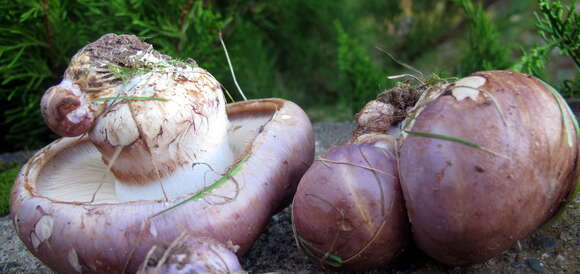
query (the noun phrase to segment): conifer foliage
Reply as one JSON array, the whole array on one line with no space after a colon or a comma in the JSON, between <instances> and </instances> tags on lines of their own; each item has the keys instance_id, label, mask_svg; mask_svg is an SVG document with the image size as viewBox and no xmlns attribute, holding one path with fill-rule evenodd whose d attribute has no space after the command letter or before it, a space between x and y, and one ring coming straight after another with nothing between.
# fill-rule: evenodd
<instances>
[{"instance_id":1,"label":"conifer foliage","mask_svg":"<svg viewBox=\"0 0 580 274\"><path fill-rule=\"evenodd\" d=\"M459 3L464 10L466 18L470 25L467 34L467 40L469 47L465 49L464 56L460 65L460 75L468 75L476 71L498 69L507 69L511 64L510 53L508 48L502 42L501 37L496 25L485 12L481 5L475 4L470 0L460 0Z\"/></svg>"},{"instance_id":2,"label":"conifer foliage","mask_svg":"<svg viewBox=\"0 0 580 274\"><path fill-rule=\"evenodd\" d=\"M386 76L410 72L401 62L415 66L426 74L437 71L445 75L466 74L475 70L508 68L515 62L514 68L541 75L547 58L555 47L578 62L579 33L578 16L571 7L556 1L538 0L538 26L547 45L536 48L525 46L505 47L504 29L495 25L497 18L485 10L493 0L445 0L441 1L411 0L386 1L380 0L275 0L267 1L245 0L172 0L164 1L142 0L1 0L0 11L0 142L2 152L38 148L56 138L44 124L40 115L38 103L45 90L59 82L70 58L81 47L107 33L129 33L138 35L163 53L178 58L193 58L201 66L207 69L233 94L235 88L218 36L221 31L227 45L237 78L249 98L280 97L295 101L308 111L313 121L350 119L366 102L394 84ZM535 1L530 0L522 16L532 17L529 8L536 8ZM449 51L450 47L457 57L445 58L441 51ZM520 48L527 53L521 61L516 62ZM575 81L566 82L570 90L579 83L577 75Z\"/></svg>"},{"instance_id":3,"label":"conifer foliage","mask_svg":"<svg viewBox=\"0 0 580 274\"><path fill-rule=\"evenodd\" d=\"M514 67L515 70L527 73L546 80L546 64L557 47L562 55L569 56L576 66L576 72L573 79L565 79L562 84L556 83L560 86L559 90L567 97L578 97L580 94L580 15L576 10L576 0L572 1L568 6L559 1L539 0L539 10L535 14L538 31L544 43L533 48L524 54L520 60Z\"/></svg>"},{"instance_id":4,"label":"conifer foliage","mask_svg":"<svg viewBox=\"0 0 580 274\"><path fill-rule=\"evenodd\" d=\"M162 1L140 0L41 0L35 1L23 0L5 1L0 5L0 103L3 107L0 121L2 150L34 149L46 144L55 137L44 125L37 105L45 89L59 82L70 58L81 47L108 32L137 34L163 53L178 58L192 58L209 71L228 89L233 89L228 66L218 39L221 30L230 52L235 70L249 98L268 97L282 97L299 102L315 102L332 103L332 100L324 100L324 93L335 86L320 86L320 83L327 82L335 75L336 32L332 21L338 18L350 26L352 21L344 16L349 8L329 0L317 1L299 0L251 1L174 0Z\"/></svg>"}]
</instances>

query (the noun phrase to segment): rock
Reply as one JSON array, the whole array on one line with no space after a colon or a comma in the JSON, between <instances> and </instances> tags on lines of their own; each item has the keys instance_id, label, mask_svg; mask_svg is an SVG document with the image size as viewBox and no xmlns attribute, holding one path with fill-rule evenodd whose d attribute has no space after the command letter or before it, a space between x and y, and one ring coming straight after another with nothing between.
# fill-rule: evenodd
<instances>
[{"instance_id":1,"label":"rock","mask_svg":"<svg viewBox=\"0 0 580 274\"><path fill-rule=\"evenodd\" d=\"M569 241L574 239L575 237L576 236L572 236L572 234L567 231L563 231L560 235L560 239L564 241Z\"/></svg>"},{"instance_id":2,"label":"rock","mask_svg":"<svg viewBox=\"0 0 580 274\"><path fill-rule=\"evenodd\" d=\"M565 257L561 255L557 255L555 259L555 262L557 266L561 267L565 265L566 261Z\"/></svg>"},{"instance_id":3,"label":"rock","mask_svg":"<svg viewBox=\"0 0 580 274\"><path fill-rule=\"evenodd\" d=\"M538 259L533 258L531 259L527 259L526 262L529 268L536 272L541 273L543 273L545 269L544 266Z\"/></svg>"},{"instance_id":4,"label":"rock","mask_svg":"<svg viewBox=\"0 0 580 274\"><path fill-rule=\"evenodd\" d=\"M355 122L344 122L342 123L326 123L314 124L313 126L315 133L315 145L316 155L319 155L327 151L329 148L343 144L350 139L355 128Z\"/></svg>"},{"instance_id":5,"label":"rock","mask_svg":"<svg viewBox=\"0 0 580 274\"><path fill-rule=\"evenodd\" d=\"M548 236L540 236L533 239L533 242L537 247L546 249L549 248L553 248L555 247L557 243L556 240Z\"/></svg>"},{"instance_id":6,"label":"rock","mask_svg":"<svg viewBox=\"0 0 580 274\"><path fill-rule=\"evenodd\" d=\"M9 273L13 272L14 269L20 266L18 263L12 262L8 262L6 263L0 263L0 273Z\"/></svg>"}]
</instances>

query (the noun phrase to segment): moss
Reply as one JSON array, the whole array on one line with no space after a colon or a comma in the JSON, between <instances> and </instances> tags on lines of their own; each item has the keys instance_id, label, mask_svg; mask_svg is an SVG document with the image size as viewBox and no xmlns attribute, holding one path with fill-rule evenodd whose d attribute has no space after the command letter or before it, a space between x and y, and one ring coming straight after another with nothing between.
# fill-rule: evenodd
<instances>
[{"instance_id":1,"label":"moss","mask_svg":"<svg viewBox=\"0 0 580 274\"><path fill-rule=\"evenodd\" d=\"M0 174L0 216L3 216L9 214L9 210L10 192L15 179L20 169L20 166L14 166L4 170ZM4 167L9 164L0 161L0 164Z\"/></svg>"}]
</instances>

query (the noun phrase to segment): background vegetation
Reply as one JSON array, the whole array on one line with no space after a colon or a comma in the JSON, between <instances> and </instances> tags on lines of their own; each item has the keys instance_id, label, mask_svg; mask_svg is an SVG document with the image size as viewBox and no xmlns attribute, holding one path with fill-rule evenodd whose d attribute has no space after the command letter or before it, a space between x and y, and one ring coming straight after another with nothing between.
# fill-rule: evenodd
<instances>
[{"instance_id":1,"label":"background vegetation","mask_svg":"<svg viewBox=\"0 0 580 274\"><path fill-rule=\"evenodd\" d=\"M177 57L191 57L208 70L230 91L235 90L218 37L220 29L228 47L239 82L249 98L280 97L295 101L303 107L314 121L337 121L350 119L364 103L393 84L386 76L411 72L393 59L413 66L427 75L434 72L444 76L462 76L478 70L510 68L534 74L557 86L568 97L578 96L579 76L578 61L580 35L575 1L523 0L519 1L469 0L407 0L393 1L371 0L272 0L268 1L184 0L155 1L139 0L12 0L0 0L0 117L0 152L39 148L56 137L47 128L40 117L38 103L45 89L59 82L70 58L79 48L106 33L132 33L141 36L163 53ZM531 11L537 11L537 19Z\"/></svg>"}]
</instances>

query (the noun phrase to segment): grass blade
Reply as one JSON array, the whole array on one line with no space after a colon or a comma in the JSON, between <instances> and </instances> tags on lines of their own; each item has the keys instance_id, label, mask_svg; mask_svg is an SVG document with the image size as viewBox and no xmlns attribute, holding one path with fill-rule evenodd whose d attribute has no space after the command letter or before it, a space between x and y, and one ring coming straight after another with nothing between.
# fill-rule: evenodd
<instances>
[{"instance_id":1,"label":"grass blade","mask_svg":"<svg viewBox=\"0 0 580 274\"><path fill-rule=\"evenodd\" d=\"M509 157L493 151L480 145L467 141L457 138L444 135L429 133L413 131L403 130L410 135L437 139L449 141L459 143L469 147L483 151L491 154L495 156L501 157L509 160Z\"/></svg>"},{"instance_id":2,"label":"grass blade","mask_svg":"<svg viewBox=\"0 0 580 274\"><path fill-rule=\"evenodd\" d=\"M303 244L307 247L320 254L327 255L329 255L326 257L333 260L331 261L326 260L322 262L324 263L334 267L340 267L344 261L342 258L336 255L330 253L326 251L320 249L316 247L312 244L307 241L303 238L301 236L297 235L299 242Z\"/></svg>"},{"instance_id":3,"label":"grass blade","mask_svg":"<svg viewBox=\"0 0 580 274\"><path fill-rule=\"evenodd\" d=\"M557 101L561 115L562 115L565 126L566 135L568 139L568 144L571 148L573 146L571 129L569 127L568 118L565 112L566 112L570 115L576 134L576 138L580 138L580 130L578 122L574 113L561 95L556 89L546 82L538 78L539 81L545 85ZM575 201L578 196L580 192L580 176L577 180L576 187L573 191L570 200L563 204L559 210L547 221L540 228L551 227L556 221L560 219L567 206L570 202Z\"/></svg>"},{"instance_id":4,"label":"grass blade","mask_svg":"<svg viewBox=\"0 0 580 274\"><path fill-rule=\"evenodd\" d=\"M348 165L376 172L385 175L395 178L395 176L379 169L378 169L371 167L357 164L352 162L344 161L336 161L328 159L322 157L318 157L318 158L314 160L319 161L323 163L330 163L335 164Z\"/></svg>"},{"instance_id":5,"label":"grass blade","mask_svg":"<svg viewBox=\"0 0 580 274\"><path fill-rule=\"evenodd\" d=\"M219 39L223 48L230 70L234 83L244 101L246 101L248 100L238 83L233 68L226 46L224 41L223 40L221 30L219 33Z\"/></svg>"},{"instance_id":6,"label":"grass blade","mask_svg":"<svg viewBox=\"0 0 580 274\"><path fill-rule=\"evenodd\" d=\"M222 89L230 100L230 102L236 102L235 100L230 93L225 87L225 86L222 85Z\"/></svg>"},{"instance_id":7,"label":"grass blade","mask_svg":"<svg viewBox=\"0 0 580 274\"><path fill-rule=\"evenodd\" d=\"M176 204L157 213L151 216L154 217L160 215L191 201L194 201L202 199L213 191L221 186L231 177L235 175L242 170L243 164L249 157L248 155L240 161L231 169L225 174L217 180L212 184L198 192L192 196Z\"/></svg>"},{"instance_id":8,"label":"grass blade","mask_svg":"<svg viewBox=\"0 0 580 274\"><path fill-rule=\"evenodd\" d=\"M564 128L568 143L569 147L573 147L572 136L572 131L570 128L568 121L568 116L564 113L567 112L570 116L576 132L576 137L580 139L580 130L578 122L573 112L565 101L565 100L558 91L546 82L538 78L539 81L545 85L554 97L558 104L561 116L563 117Z\"/></svg>"}]
</instances>

